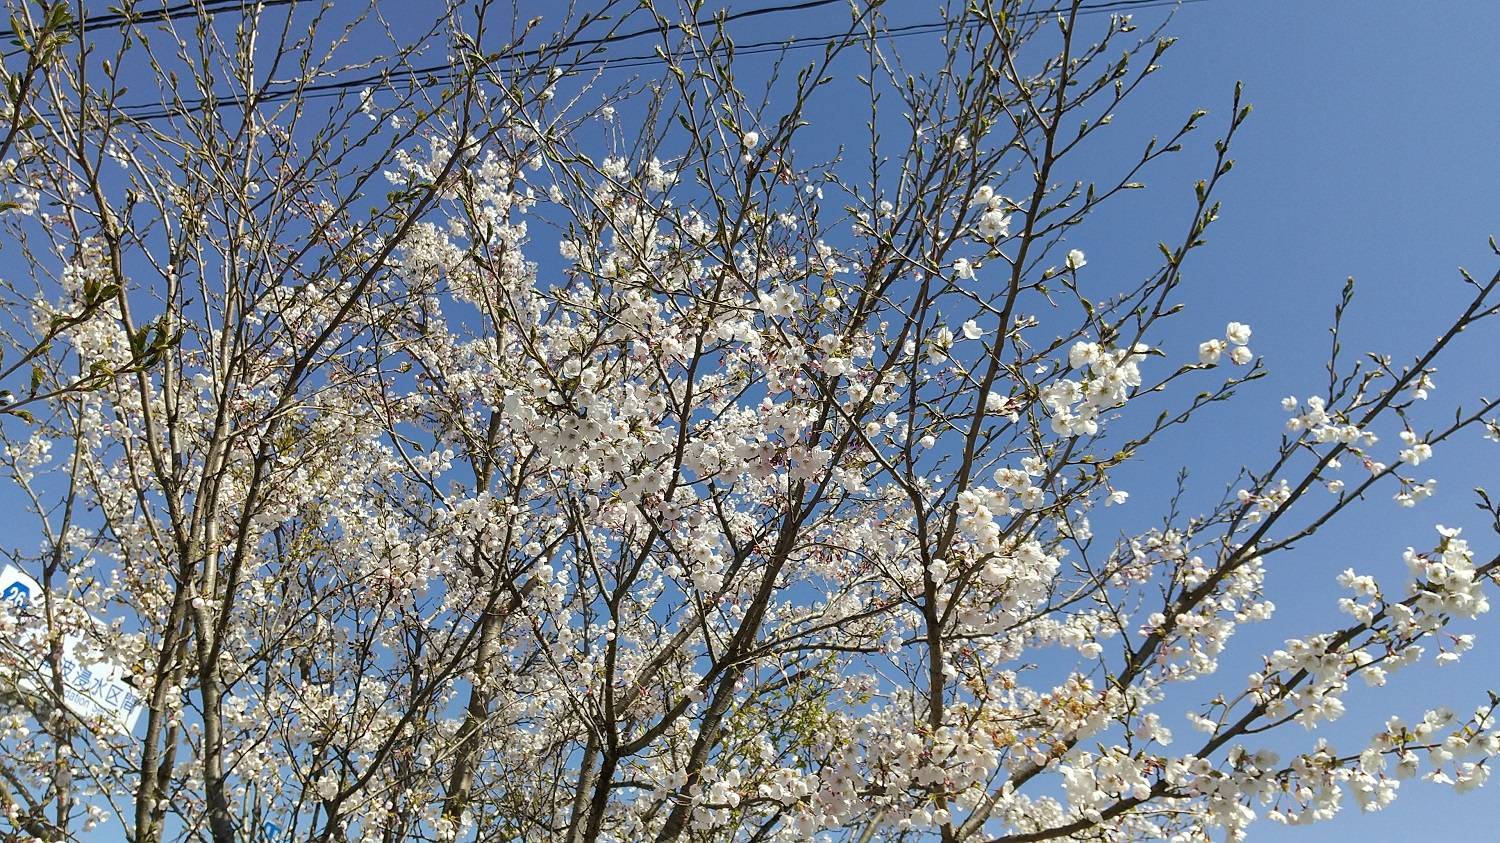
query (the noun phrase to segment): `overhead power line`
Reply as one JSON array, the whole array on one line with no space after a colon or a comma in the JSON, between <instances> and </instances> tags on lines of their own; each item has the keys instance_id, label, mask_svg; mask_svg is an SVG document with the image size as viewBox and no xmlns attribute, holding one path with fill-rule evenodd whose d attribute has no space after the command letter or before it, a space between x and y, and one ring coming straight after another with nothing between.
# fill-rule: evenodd
<instances>
[{"instance_id":1,"label":"overhead power line","mask_svg":"<svg viewBox=\"0 0 1500 843\"><path fill-rule=\"evenodd\" d=\"M107 29L121 29L142 24L167 22L188 18L203 18L222 13L244 12L248 9L262 10L282 6L294 6L302 0L202 0L202 2L186 2L143 11L115 12L85 18L74 22L71 28L75 34L94 32ZM725 20L750 18L776 12L805 10L847 1L843 0L805 0L800 2L748 10L728 15ZM659 28L653 27L631 32L597 38L581 39L568 43L568 47L599 45L626 40L658 32ZM17 49L3 54L6 59L22 54L25 50Z\"/></svg>"},{"instance_id":2,"label":"overhead power line","mask_svg":"<svg viewBox=\"0 0 1500 843\"><path fill-rule=\"evenodd\" d=\"M209 107L220 108L244 107L252 98L256 105L271 104L291 99L316 99L344 95L353 90L410 78L427 78L434 82L444 82L456 76L457 65L451 62L415 68L407 67L308 85L291 85L279 89L260 91L251 97L241 94L218 97L205 97L178 105L143 103L121 108L131 118L148 121L189 114ZM768 40L735 45L736 56L819 48L852 36L842 32L798 38ZM693 23L700 27L785 12L803 11L848 2L844 0L805 0L801 2L768 6L698 20ZM1206 0L1100 0L1078 6L1079 15L1173 7ZM605 56L583 59L571 65L575 70L602 69L629 69L662 64L664 59L656 53L612 57ZM572 41L552 50L607 46L662 32L655 26L627 32ZM943 31L952 25L946 20L891 27L876 34L875 39L890 40ZM186 11L193 3L156 10L150 20L168 20L188 16ZM506 59L542 56L546 48L534 48L507 54ZM146 19L141 13L111 25L130 25ZM1052 14L1052 10L1023 13L1017 17L1032 18ZM262 0L265 5L293 5L297 0ZM226 0L219 10L241 5L241 0Z\"/></svg>"},{"instance_id":3,"label":"overhead power line","mask_svg":"<svg viewBox=\"0 0 1500 843\"><path fill-rule=\"evenodd\" d=\"M258 0L251 2L244 0L203 0L203 2L186 2L175 5L165 5L159 9L133 10L128 13L116 12L88 16L74 25L75 31L90 32L111 28L119 29L128 26L148 23L163 22L224 12L233 12L251 8L263 9L295 4L299 0Z\"/></svg>"},{"instance_id":4,"label":"overhead power line","mask_svg":"<svg viewBox=\"0 0 1500 843\"><path fill-rule=\"evenodd\" d=\"M192 17L210 16L224 12L239 12L252 6L263 9L297 4L298 0L260 0L254 4L243 0L203 0L199 2L181 3L175 6L165 5L160 8L138 11L133 9L129 13L113 12L86 17L74 21L69 28L76 35L108 29L124 29L133 25L171 21ZM5 52L1 58L9 59L24 53L24 49L18 48Z\"/></svg>"},{"instance_id":5,"label":"overhead power line","mask_svg":"<svg viewBox=\"0 0 1500 843\"><path fill-rule=\"evenodd\" d=\"M268 104L295 97L316 98L332 95L375 84L416 77L431 77L438 82L451 77L456 68L456 63L448 62L424 67L402 67L354 78L307 85L293 85L274 91L263 91L254 96L255 104ZM240 94L224 97L204 97L184 105L163 107L158 104L143 104L122 107L123 111L136 119L151 120L200 110L212 103L215 108L226 108L246 105L247 96ZM849 0L801 0L702 18L693 22L696 27L732 22L779 13L805 11L838 4L845 4ZM595 37L575 39L553 48L542 47L512 52L503 57L509 59L536 57L550 51L570 50L585 47L602 47L660 33L661 27L651 26L631 31ZM583 62L591 66L606 60L595 59ZM278 4L295 4L296 0L278 0ZM132 110L141 110L147 113L130 114ZM241 0L225 0L237 3Z\"/></svg>"},{"instance_id":6,"label":"overhead power line","mask_svg":"<svg viewBox=\"0 0 1500 843\"><path fill-rule=\"evenodd\" d=\"M817 48L840 40L844 34L814 36L795 40L772 40L736 45L735 50L736 55L750 55ZM1109 0L1097 4L1080 6L1079 15L1097 14L1124 9L1145 10L1193 4L1208 0ZM891 41L918 35L942 32L950 26L946 20L887 28L874 37L882 41ZM591 60L582 64L591 67L607 67L611 69L629 69L663 63L659 55L650 54ZM1037 17L1047 13L1034 13L1023 17Z\"/></svg>"}]
</instances>

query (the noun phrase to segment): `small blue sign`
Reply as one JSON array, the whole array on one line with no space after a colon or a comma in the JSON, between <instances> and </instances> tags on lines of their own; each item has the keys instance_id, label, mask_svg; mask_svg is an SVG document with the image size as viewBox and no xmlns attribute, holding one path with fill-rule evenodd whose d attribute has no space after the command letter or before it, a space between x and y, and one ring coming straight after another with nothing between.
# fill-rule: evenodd
<instances>
[{"instance_id":1,"label":"small blue sign","mask_svg":"<svg viewBox=\"0 0 1500 843\"><path fill-rule=\"evenodd\" d=\"M9 604L15 609L19 610L27 607L31 601L31 590L24 582L16 581L6 586L0 594L0 601Z\"/></svg>"}]
</instances>

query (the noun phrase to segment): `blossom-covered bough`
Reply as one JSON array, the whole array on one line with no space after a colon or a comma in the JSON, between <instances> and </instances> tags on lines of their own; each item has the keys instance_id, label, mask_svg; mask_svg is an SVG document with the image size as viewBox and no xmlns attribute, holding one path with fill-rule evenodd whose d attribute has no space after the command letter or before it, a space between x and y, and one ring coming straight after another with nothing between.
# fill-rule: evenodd
<instances>
[{"instance_id":1,"label":"blossom-covered bough","mask_svg":"<svg viewBox=\"0 0 1500 843\"><path fill-rule=\"evenodd\" d=\"M1423 659L1453 662L1475 639L1457 628L1487 611L1500 510L1481 494L1482 521L1411 540L1405 581L1322 561L1340 588L1320 634L1286 641L1247 679L1213 675L1237 627L1273 617L1264 587L1300 543L1334 521L1423 501L1436 487L1420 467L1438 447L1500 438L1493 400L1427 410L1437 357L1465 330L1493 331L1498 277L1474 280L1471 304L1411 363L1344 357L1338 338L1352 289L1337 303L1325 391L1284 400L1289 421L1278 446L1210 501L1184 486L1172 501L1131 500L1119 538L1096 537L1090 520L1128 497L1112 478L1143 461L1168 472L1156 441L1217 402L1266 399L1240 387L1264 374L1247 325L1181 327L1185 264L1219 214L1214 196L1248 109L1237 91L1225 115L1198 113L1110 177L1080 181L1074 162L1157 69L1171 39L1083 3L954 2L921 49L902 54L877 4L848 2L841 32L747 70L734 20L693 3L583 3L531 22L491 3L435 9L425 35L388 25L389 8L274 4L77 22L68 8L14 1L20 50L6 59L3 422L7 556L45 589L29 608L0 612L0 827L22 839L617 841L1239 839L1258 817L1300 822L1387 804L1410 776L1477 788L1498 745L1489 698L1467 713L1417 706L1356 746L1317 730L1343 712L1349 690ZM1086 260L1087 218L1212 124L1214 157L1151 275L1126 282ZM132 732L63 703L76 676L70 635L126 671L142 715ZM820 125L820 97L867 101L866 127ZM613 69L613 55L650 44L649 71Z\"/></svg>"}]
</instances>

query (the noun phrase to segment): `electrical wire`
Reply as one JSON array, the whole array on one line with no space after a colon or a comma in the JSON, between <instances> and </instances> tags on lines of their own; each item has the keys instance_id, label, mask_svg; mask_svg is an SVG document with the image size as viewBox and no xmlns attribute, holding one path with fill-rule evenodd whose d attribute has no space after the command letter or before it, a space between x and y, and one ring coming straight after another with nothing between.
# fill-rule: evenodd
<instances>
[{"instance_id":1,"label":"electrical wire","mask_svg":"<svg viewBox=\"0 0 1500 843\"><path fill-rule=\"evenodd\" d=\"M417 68L398 68L357 78L284 88L278 91L258 93L253 100L258 104L268 104L302 95L311 98L335 95L355 88L407 78L428 76L439 82L452 77L457 64L450 62ZM121 111L137 120L153 120L200 110L212 103L215 108L226 108L246 105L248 98L244 95L234 95L229 97L203 97L185 105L163 107L158 104L141 104L121 107ZM803 11L844 3L849 0L801 0L728 13L720 13L693 21L696 26L723 24L772 14ZM606 46L662 32L660 27L652 26L631 31L596 37L575 39L557 49L571 49ZM190 3L157 11L151 19L156 20L172 19L176 10L184 10L177 18L188 16L185 12ZM541 56L547 48L534 48L507 54L505 58L511 59ZM265 0L265 5L295 4L298 0ZM227 3L243 5L242 0L223 0ZM124 25L140 20L138 16L126 21ZM217 10L230 8L222 5Z\"/></svg>"},{"instance_id":2,"label":"electrical wire","mask_svg":"<svg viewBox=\"0 0 1500 843\"><path fill-rule=\"evenodd\" d=\"M119 111L134 120L149 121L190 114L208 108L242 108L252 101L259 106L292 99L307 100L346 95L349 91L377 84L424 77L432 83L440 83L456 77L457 65L451 62L413 68L404 67L353 78L259 92L252 96L237 94L223 97L207 96L175 106L146 103L122 106ZM786 38L735 45L736 56L821 48L845 38L855 40L847 33L834 33L801 38ZM134 25L143 22L173 20L198 14L200 7L195 3L185 3L145 13L107 16L117 20L88 19L85 30ZM802 11L842 3L849 0L805 0L793 3L773 5L695 20L697 26L720 24L778 13ZM1076 14L1085 15L1175 7L1207 0L1101 0L1079 5ZM657 53L611 57L605 56L582 59L570 65L572 72L594 69L632 69L662 64L665 60ZM561 48L602 47L661 32L658 26L573 41ZM946 20L891 27L872 36L885 41L942 31L952 25ZM546 48L535 48L507 54L507 60L541 56ZM212 13L246 5L240 0L226 0L213 8L201 10ZM294 5L298 0L261 0L261 6ZM1051 10L1020 13L1017 18L1033 18L1055 13Z\"/></svg>"},{"instance_id":3,"label":"electrical wire","mask_svg":"<svg viewBox=\"0 0 1500 843\"><path fill-rule=\"evenodd\" d=\"M241 11L248 7L262 9L295 4L299 0L258 0L252 3L245 0L204 0L200 2L188 2L145 11L118 12L86 17L73 25L76 32L92 32L109 28L122 28L132 25L176 20L188 17L197 17L227 12Z\"/></svg>"}]
</instances>

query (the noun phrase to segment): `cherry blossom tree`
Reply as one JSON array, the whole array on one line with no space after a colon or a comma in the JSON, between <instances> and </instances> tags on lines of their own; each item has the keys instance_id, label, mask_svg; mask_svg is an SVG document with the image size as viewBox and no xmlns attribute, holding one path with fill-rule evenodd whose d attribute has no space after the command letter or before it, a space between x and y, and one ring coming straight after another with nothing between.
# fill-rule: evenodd
<instances>
[{"instance_id":1,"label":"cherry blossom tree","mask_svg":"<svg viewBox=\"0 0 1500 843\"><path fill-rule=\"evenodd\" d=\"M1460 279L1473 298L1429 347L1351 359L1340 345L1352 284L1332 309L1326 390L1287 398L1279 444L1207 497L1185 485L1171 501L1131 500L1122 533L1096 536L1090 521L1128 497L1121 473L1178 471L1157 443L1219 403L1267 401L1249 324L1181 326L1188 264L1220 214L1215 196L1250 108L1236 90L1224 109L1194 112L1102 179L1074 162L1150 84L1173 40L1081 1L953 3L906 56L876 2L841 2L844 28L749 75L733 16L695 2L583 2L531 21L490 0L445 8L419 33L388 4L131 5L88 19L71 3L10 2L17 45L5 61L2 394L7 556L43 593L0 613L0 827L14 839L623 841L1241 839L1258 819L1300 823L1388 804L1409 777L1477 788L1497 747L1492 696L1462 713L1383 696L1394 718L1365 742L1338 746L1319 728L1342 714L1352 685L1468 650L1499 560L1493 536L1438 525L1403 554L1408 576L1377 579L1352 558L1328 569L1346 595L1328 605L1322 633L1285 641L1247 678L1214 674L1238 627L1274 618L1264 587L1316 532L1432 496L1431 452L1500 438L1494 399L1433 399L1435 363L1462 331L1493 331L1499 276ZM1131 280L1086 259L1089 216L1205 133L1213 159L1171 222L1156 271ZM118 665L136 724L68 704L84 664ZM820 126L817 104L833 95L869 104L866 126ZM1479 529L1500 529L1500 510L1481 493Z\"/></svg>"}]
</instances>

